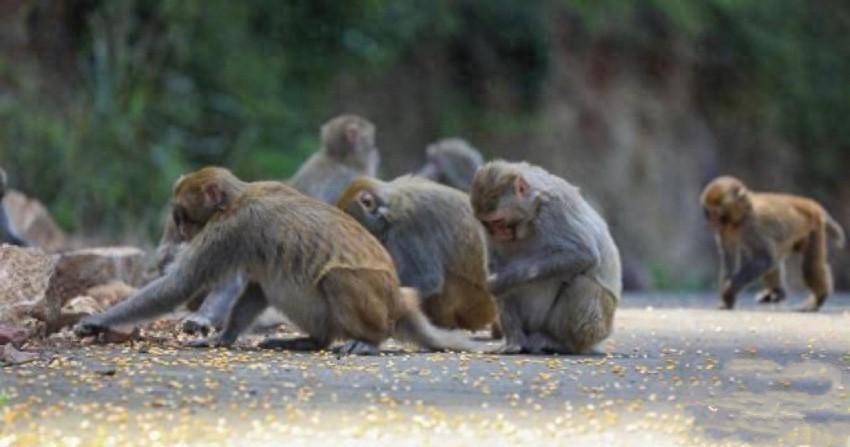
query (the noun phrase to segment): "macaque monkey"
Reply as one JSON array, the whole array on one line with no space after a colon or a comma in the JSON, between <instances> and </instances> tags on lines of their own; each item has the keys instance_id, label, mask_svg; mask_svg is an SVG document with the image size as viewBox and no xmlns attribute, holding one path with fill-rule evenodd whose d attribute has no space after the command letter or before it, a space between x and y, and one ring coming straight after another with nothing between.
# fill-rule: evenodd
<instances>
[{"instance_id":1,"label":"macaque monkey","mask_svg":"<svg viewBox=\"0 0 850 447\"><path fill-rule=\"evenodd\" d=\"M499 353L545 353L583 354L593 352L596 346L612 333L613 319L622 292L621 269L619 253L604 220L582 197L578 188L541 168L530 164L493 161L484 165L474 176L470 196L474 213L486 230L491 254L489 286L498 304L505 341Z\"/></svg>"},{"instance_id":2,"label":"macaque monkey","mask_svg":"<svg viewBox=\"0 0 850 447\"><path fill-rule=\"evenodd\" d=\"M17 235L10 222L5 208L2 204L2 199L5 197L7 185L7 173L0 167L0 244L7 244L25 247L29 245L27 242Z\"/></svg>"},{"instance_id":3,"label":"macaque monkey","mask_svg":"<svg viewBox=\"0 0 850 447\"><path fill-rule=\"evenodd\" d=\"M469 191L474 174L483 163L483 158L480 152L463 139L457 138L449 138L437 141L426 148L427 161L417 175L421 176L463 191Z\"/></svg>"},{"instance_id":4,"label":"macaque monkey","mask_svg":"<svg viewBox=\"0 0 850 447\"><path fill-rule=\"evenodd\" d=\"M833 236L838 247L844 246L844 232L838 223L814 200L793 195L751 192L740 180L725 175L710 182L703 191L701 201L707 220L715 235L720 256L722 309L730 309L734 307L737 294L750 283L760 278L767 287L756 296L759 303L780 302L786 297L784 278L784 259L792 253L801 253L803 280L812 293L800 311L817 311L832 291L832 275L828 261L827 234Z\"/></svg>"},{"instance_id":5,"label":"macaque monkey","mask_svg":"<svg viewBox=\"0 0 850 447\"><path fill-rule=\"evenodd\" d=\"M336 208L304 195L280 182L243 182L226 169L209 167L181 177L174 190L172 204L175 226L188 242L164 275L145 286L138 293L103 313L85 318L74 328L78 337L96 335L112 328L155 318L174 309L214 283L240 277L245 281L245 286L230 312L224 328L219 334L196 345L229 346L269 306L275 307L304 332L307 337L287 340L268 340L262 346L293 350L319 350L327 348L337 339L349 340L340 350L340 354L377 354L381 344L393 334L431 350L470 348L472 342L457 333L436 328L421 311L415 289L401 288L390 256L377 239L351 217Z\"/></svg>"},{"instance_id":6,"label":"macaque monkey","mask_svg":"<svg viewBox=\"0 0 850 447\"><path fill-rule=\"evenodd\" d=\"M432 322L440 328L478 330L494 322L497 312L493 299L487 288L487 258L484 234L472 211L467 194L422 178L403 176L390 182L364 177L355 180L343 194L338 206L357 220L381 242L391 255L403 286L416 288L422 300L422 308Z\"/></svg>"},{"instance_id":7,"label":"macaque monkey","mask_svg":"<svg viewBox=\"0 0 850 447\"><path fill-rule=\"evenodd\" d=\"M352 181L361 176L376 177L380 156L375 141L375 126L368 120L356 115L341 115L330 120L322 126L320 132L321 146L318 152L309 158L289 181L290 186L301 192L329 204L336 204L342 193Z\"/></svg>"},{"instance_id":8,"label":"macaque monkey","mask_svg":"<svg viewBox=\"0 0 850 447\"><path fill-rule=\"evenodd\" d=\"M377 172L380 156L375 143L375 125L363 117L348 114L338 116L323 124L320 130L321 147L318 152L309 158L289 181L290 185L300 192L334 206L342 192L358 176L375 176ZM238 279L231 282L224 282L218 285L204 297L197 311L184 318L183 330L188 333L207 333L213 329L220 329L226 320L228 311L238 296L241 285ZM170 226L167 222L158 251L158 265L167 265L179 249L181 239ZM263 319L266 326L281 322L271 317Z\"/></svg>"}]
</instances>

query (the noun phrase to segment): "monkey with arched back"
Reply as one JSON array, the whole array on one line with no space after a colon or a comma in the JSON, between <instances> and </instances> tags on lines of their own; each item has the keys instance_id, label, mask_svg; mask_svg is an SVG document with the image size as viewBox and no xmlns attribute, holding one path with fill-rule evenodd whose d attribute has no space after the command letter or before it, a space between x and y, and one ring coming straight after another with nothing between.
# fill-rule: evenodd
<instances>
[{"instance_id":1,"label":"monkey with arched back","mask_svg":"<svg viewBox=\"0 0 850 447\"><path fill-rule=\"evenodd\" d=\"M169 312L212 284L240 276L247 284L230 311L224 330L198 345L229 346L269 306L274 306L307 335L303 338L267 341L264 346L293 350L319 350L327 348L336 340L349 340L340 349L341 354L376 354L385 340L393 334L430 350L470 349L475 345L461 334L440 329L432 325L419 307L419 298L413 289L401 288L391 257L377 239L351 217L336 208L302 194L280 182L245 183L223 168L205 168L180 178L174 190L172 204L176 228L187 239L187 244L164 275L145 286L133 296L102 313L86 317L74 329L80 337L96 335L116 327L152 319Z\"/></svg>"},{"instance_id":2,"label":"monkey with arched back","mask_svg":"<svg viewBox=\"0 0 850 447\"><path fill-rule=\"evenodd\" d=\"M541 168L530 164L496 161L485 164L474 176L470 197L476 216L487 231L491 257L491 275L488 283L498 305L505 341L500 353L554 353L577 354L589 353L612 332L614 315L622 292L621 269L619 252L604 220L582 197L578 188Z\"/></svg>"},{"instance_id":3,"label":"monkey with arched back","mask_svg":"<svg viewBox=\"0 0 850 447\"><path fill-rule=\"evenodd\" d=\"M336 117L323 124L320 129L320 149L305 162L288 182L294 188L307 195L331 204L335 204L343 191L355 178L362 176L376 176L380 156L375 140L375 125L367 119L357 115L345 114ZM237 279L230 282L225 282L217 286L204 297L199 309L184 319L183 328L184 332L205 334L214 329L220 329L226 319L227 315L243 284ZM168 218L157 253L158 263L162 268L171 261L179 250L182 239L170 223L172 219ZM265 324L269 325L280 322L272 316Z\"/></svg>"},{"instance_id":4,"label":"monkey with arched back","mask_svg":"<svg viewBox=\"0 0 850 447\"><path fill-rule=\"evenodd\" d=\"M475 331L484 328L494 322L497 315L495 303L487 288L487 258L484 234L472 211L467 194L422 178L405 175L388 183L364 176L354 181L343 194L337 206L352 216L380 240L390 253L397 268L402 286L416 288L422 300L423 311L436 326L452 329L459 328Z\"/></svg>"},{"instance_id":5,"label":"monkey with arched back","mask_svg":"<svg viewBox=\"0 0 850 447\"><path fill-rule=\"evenodd\" d=\"M0 167L0 244L7 244L25 247L29 245L26 241L21 238L12 227L12 226L5 208L2 204L2 199L5 197L7 185L7 173Z\"/></svg>"},{"instance_id":6,"label":"monkey with arched back","mask_svg":"<svg viewBox=\"0 0 850 447\"><path fill-rule=\"evenodd\" d=\"M730 176L721 176L709 183L702 192L701 201L707 220L715 235L720 256L722 309L734 308L737 294L750 283L761 278L767 287L757 295L757 303L779 302L785 299L784 264L786 258L793 253L800 253L803 258L802 266L803 280L812 293L799 311L818 311L833 289L832 274L828 261L827 235L832 235L837 246L843 247L845 242L844 231L819 203L811 199L785 194L751 192L742 181Z\"/></svg>"}]
</instances>

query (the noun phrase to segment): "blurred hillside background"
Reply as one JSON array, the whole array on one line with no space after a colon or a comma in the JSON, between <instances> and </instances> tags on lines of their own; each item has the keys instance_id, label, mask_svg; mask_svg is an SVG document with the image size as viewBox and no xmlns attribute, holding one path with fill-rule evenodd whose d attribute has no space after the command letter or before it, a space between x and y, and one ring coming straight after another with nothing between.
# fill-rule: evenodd
<instances>
[{"instance_id":1,"label":"blurred hillside background","mask_svg":"<svg viewBox=\"0 0 850 447\"><path fill-rule=\"evenodd\" d=\"M802 193L822 201L845 226L850 226L850 125L844 124L850 116L850 3L842 0L645 0L641 1L381 0L1 0L0 5L0 166L7 168L12 186L44 201L66 230L107 242L155 243L172 182L181 173L205 164L224 164L246 179L287 178L317 146L318 126L343 111L362 114L376 123L383 156L382 176L391 177L416 169L423 161L425 144L445 136L464 136L488 157L530 160L578 184L608 219L631 271L658 288L713 287L716 267L713 243L698 206L699 191L710 178L724 172L740 176L754 188ZM839 286L850 287L850 255L834 253Z\"/></svg>"}]
</instances>

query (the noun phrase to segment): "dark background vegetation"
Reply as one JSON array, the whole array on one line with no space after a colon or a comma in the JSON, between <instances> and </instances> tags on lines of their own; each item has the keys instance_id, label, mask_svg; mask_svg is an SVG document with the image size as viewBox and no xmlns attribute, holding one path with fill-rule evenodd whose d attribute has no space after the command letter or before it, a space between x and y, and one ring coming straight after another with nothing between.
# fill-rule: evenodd
<instances>
[{"instance_id":1,"label":"dark background vegetation","mask_svg":"<svg viewBox=\"0 0 850 447\"><path fill-rule=\"evenodd\" d=\"M377 123L385 178L413 170L422 162L424 145L438 138L457 135L467 138L489 157L526 158L578 183L608 219L630 267L657 288L689 288L711 286L716 258L697 204L698 192L711 177L725 172L740 176L757 189L778 189L810 195L822 201L841 222L850 227L850 185L847 181L850 135L850 3L838 0L645 0L641 1L381 0L1 0L0 9L0 164L8 170L13 186L44 201L66 230L108 242L154 242L172 181L182 172L207 164L227 165L247 179L287 178L316 147L320 122L345 111L363 114ZM848 286L848 256L838 252L836 274L843 286Z\"/></svg>"}]
</instances>

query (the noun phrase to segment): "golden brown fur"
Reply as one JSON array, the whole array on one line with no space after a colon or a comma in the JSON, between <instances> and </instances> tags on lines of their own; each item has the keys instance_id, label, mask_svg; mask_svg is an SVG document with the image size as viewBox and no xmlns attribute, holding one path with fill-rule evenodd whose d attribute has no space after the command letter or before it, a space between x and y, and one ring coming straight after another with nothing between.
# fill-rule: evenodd
<instances>
[{"instance_id":1,"label":"golden brown fur","mask_svg":"<svg viewBox=\"0 0 850 447\"><path fill-rule=\"evenodd\" d=\"M269 306L275 307L308 335L304 338L291 340L271 340L264 346L300 350L324 349L337 339L352 340L341 349L343 353L374 354L385 339L395 334L429 349L461 348L471 346L455 334L437 329L430 324L416 305L418 301L415 291L401 288L390 256L378 241L357 222L341 211L277 182L245 183L223 168L204 168L177 181L172 202L177 230L190 241L163 277L149 284L128 300L99 315L87 318L75 329L80 336L102 332L112 326L127 324L159 316L214 283L240 275L247 285L234 305L224 329L218 337L198 344L230 345Z\"/></svg>"},{"instance_id":2,"label":"golden brown fur","mask_svg":"<svg viewBox=\"0 0 850 447\"><path fill-rule=\"evenodd\" d=\"M792 253L800 253L803 257L803 278L812 294L802 310L814 311L819 309L832 290L832 274L828 263L827 234L833 235L838 246L844 245L844 234L841 228L819 203L808 198L785 194L751 192L740 180L725 175L716 179L707 185L700 198L708 221L716 236L721 259L723 308L730 308L734 306L736 294L751 281L762 278L768 288L759 294L759 302L777 302L785 298L784 275L784 259Z\"/></svg>"}]
</instances>

